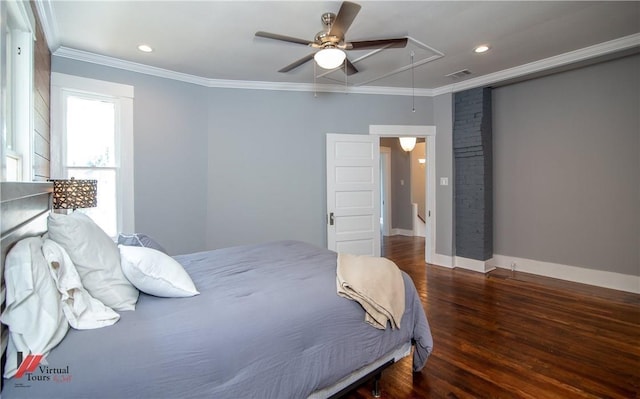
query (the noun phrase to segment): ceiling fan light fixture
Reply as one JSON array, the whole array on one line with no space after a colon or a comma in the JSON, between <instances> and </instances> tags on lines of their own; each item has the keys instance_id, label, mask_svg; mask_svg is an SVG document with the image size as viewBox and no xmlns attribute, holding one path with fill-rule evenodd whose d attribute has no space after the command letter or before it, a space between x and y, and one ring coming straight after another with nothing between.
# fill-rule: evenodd
<instances>
[{"instance_id":1,"label":"ceiling fan light fixture","mask_svg":"<svg viewBox=\"0 0 640 399\"><path fill-rule=\"evenodd\" d=\"M321 68L326 69L334 69L340 66L344 61L346 57L345 52L340 49L333 47L328 47L330 48L325 48L317 52L314 56L315 61Z\"/></svg>"},{"instance_id":2,"label":"ceiling fan light fixture","mask_svg":"<svg viewBox=\"0 0 640 399\"><path fill-rule=\"evenodd\" d=\"M416 143L416 137L401 137L399 138L400 144L401 146L404 151L408 152L412 151L415 147Z\"/></svg>"}]
</instances>

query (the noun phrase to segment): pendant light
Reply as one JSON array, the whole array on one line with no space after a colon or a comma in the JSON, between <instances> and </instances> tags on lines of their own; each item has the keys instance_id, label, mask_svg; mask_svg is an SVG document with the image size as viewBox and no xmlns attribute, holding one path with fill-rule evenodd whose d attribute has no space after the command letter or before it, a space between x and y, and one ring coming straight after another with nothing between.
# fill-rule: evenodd
<instances>
[{"instance_id":1,"label":"pendant light","mask_svg":"<svg viewBox=\"0 0 640 399\"><path fill-rule=\"evenodd\" d=\"M416 143L416 137L401 137L399 138L400 144L401 146L404 151L408 152L412 151L415 147Z\"/></svg>"}]
</instances>

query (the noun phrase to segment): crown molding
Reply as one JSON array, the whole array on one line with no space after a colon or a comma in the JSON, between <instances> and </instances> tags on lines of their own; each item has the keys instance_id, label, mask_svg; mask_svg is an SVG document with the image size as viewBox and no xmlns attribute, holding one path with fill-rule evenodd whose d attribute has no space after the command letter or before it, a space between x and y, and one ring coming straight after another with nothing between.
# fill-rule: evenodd
<instances>
[{"instance_id":1,"label":"crown molding","mask_svg":"<svg viewBox=\"0 0 640 399\"><path fill-rule=\"evenodd\" d=\"M145 64L137 63L81 50L74 49L62 46L57 49L52 55L55 56L115 68L170 79L203 86L207 86L208 79L192 75L177 72L151 66Z\"/></svg>"},{"instance_id":2,"label":"crown molding","mask_svg":"<svg viewBox=\"0 0 640 399\"><path fill-rule=\"evenodd\" d=\"M477 87L486 86L507 80L575 63L589 59L640 46L640 33L627 36L562 54L515 67L496 72L449 85L433 89L433 95L437 95L457 92Z\"/></svg>"},{"instance_id":3,"label":"crown molding","mask_svg":"<svg viewBox=\"0 0 640 399\"><path fill-rule=\"evenodd\" d=\"M407 96L414 94L412 88L404 88L375 86L361 87L338 85L279 82L253 81L210 79L133 62L66 47L59 47L53 54L54 56L76 60L125 70L184 82L212 88L295 91L316 92L328 92L352 94L374 94ZM432 97L434 92L430 89L415 89L415 96Z\"/></svg>"},{"instance_id":4,"label":"crown molding","mask_svg":"<svg viewBox=\"0 0 640 399\"><path fill-rule=\"evenodd\" d=\"M52 0L34 0L35 5L47 44L50 51L52 53L60 47L57 21L55 17L55 14L52 8Z\"/></svg>"},{"instance_id":5,"label":"crown molding","mask_svg":"<svg viewBox=\"0 0 640 399\"><path fill-rule=\"evenodd\" d=\"M447 93L451 93L488 85L585 60L640 46L640 34L634 34L548 58L471 79L461 82L432 89L419 89L373 86L353 86L299 83L210 79L110 57L65 47L59 47L53 52L54 56L72 59L154 76L214 88L319 92L354 94L389 95L431 97Z\"/></svg>"}]
</instances>

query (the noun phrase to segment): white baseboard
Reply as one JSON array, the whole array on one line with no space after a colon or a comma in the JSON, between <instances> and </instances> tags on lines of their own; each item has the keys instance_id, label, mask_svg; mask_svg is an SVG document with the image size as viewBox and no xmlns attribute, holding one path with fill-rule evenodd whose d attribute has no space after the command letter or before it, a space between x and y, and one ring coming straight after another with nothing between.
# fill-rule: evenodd
<instances>
[{"instance_id":1,"label":"white baseboard","mask_svg":"<svg viewBox=\"0 0 640 399\"><path fill-rule=\"evenodd\" d=\"M444 255L436 253L435 253L432 260L431 264L451 268L453 268L453 257L449 255Z\"/></svg>"},{"instance_id":2,"label":"white baseboard","mask_svg":"<svg viewBox=\"0 0 640 399\"><path fill-rule=\"evenodd\" d=\"M481 261L462 257L446 255L435 253L432 260L431 264L444 267L453 268L457 268L457 267L482 273L486 273L496 268L490 263L492 259L485 261Z\"/></svg>"},{"instance_id":3,"label":"white baseboard","mask_svg":"<svg viewBox=\"0 0 640 399\"><path fill-rule=\"evenodd\" d=\"M515 263L515 270L543 276L549 277L618 290L640 294L640 276L628 275L612 272L590 269L579 267L534 260L494 254L490 264L496 267L512 270L512 263Z\"/></svg>"},{"instance_id":4,"label":"white baseboard","mask_svg":"<svg viewBox=\"0 0 640 399\"><path fill-rule=\"evenodd\" d=\"M482 273L486 273L496 268L491 264L492 259L486 260L488 261L483 261L467 258L455 256L454 259L454 266L459 267L464 269L478 272Z\"/></svg>"},{"instance_id":5,"label":"white baseboard","mask_svg":"<svg viewBox=\"0 0 640 399\"><path fill-rule=\"evenodd\" d=\"M394 228L392 229L391 230L391 235L414 236L414 234L413 230Z\"/></svg>"},{"instance_id":6,"label":"white baseboard","mask_svg":"<svg viewBox=\"0 0 640 399\"><path fill-rule=\"evenodd\" d=\"M511 264L516 263L515 270L533 274L612 289L640 294L640 276L627 275L613 272L603 271L553 263L495 254L492 259L484 262L466 258L435 253L431 263L435 265L451 268L458 267L483 273L498 268L511 270Z\"/></svg>"}]
</instances>

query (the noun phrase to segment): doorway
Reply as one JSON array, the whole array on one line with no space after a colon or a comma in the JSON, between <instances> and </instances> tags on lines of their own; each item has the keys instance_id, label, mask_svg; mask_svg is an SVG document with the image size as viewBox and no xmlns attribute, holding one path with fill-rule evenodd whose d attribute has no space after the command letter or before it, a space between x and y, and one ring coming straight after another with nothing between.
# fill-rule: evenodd
<instances>
[{"instance_id":1,"label":"doorway","mask_svg":"<svg viewBox=\"0 0 640 399\"><path fill-rule=\"evenodd\" d=\"M434 126L381 125L370 125L370 130L368 134L378 136L378 141L382 138L396 138L410 136L420 138L424 138L425 146L425 155L424 166L426 173L424 173L424 210L423 210L425 225L425 262L432 263L435 253L436 218L435 205L435 137L436 131ZM385 172L381 169L380 174L381 178L380 183L380 193L381 204L384 204L382 196L383 192L389 193L389 190L384 190L381 184L386 184L390 180L381 175ZM380 153L381 159L385 156L382 151ZM385 228L383 223L382 229Z\"/></svg>"}]
</instances>

